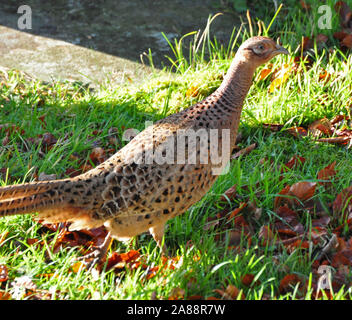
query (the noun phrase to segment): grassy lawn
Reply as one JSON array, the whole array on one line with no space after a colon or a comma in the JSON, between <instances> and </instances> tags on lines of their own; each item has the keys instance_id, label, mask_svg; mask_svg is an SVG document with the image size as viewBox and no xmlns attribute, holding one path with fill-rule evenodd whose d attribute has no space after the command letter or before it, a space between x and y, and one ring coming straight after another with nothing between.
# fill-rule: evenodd
<instances>
[{"instance_id":1,"label":"grassy lawn","mask_svg":"<svg viewBox=\"0 0 352 320\"><path fill-rule=\"evenodd\" d=\"M137 250L138 258L124 258L112 268L103 267L98 271L91 272L79 267L75 260L83 253L79 246L55 246L61 234L34 221L32 215L7 217L0 220L0 298L25 299L164 299L219 298L274 299L315 298L317 278L316 257L320 242L306 241L308 247L298 245L289 247L264 232L279 219L275 205L278 194L287 186L303 181L316 182L318 172L336 160L335 173L328 188L317 183L313 198L314 210L300 205L295 209L305 237L309 237L313 221L320 218L319 211L325 211L332 221L324 229L327 239L331 238L334 229L341 225L345 226L342 236L347 243L350 234L349 225L340 219L333 219L331 205L338 193L351 185L351 173L352 155L346 146L317 142L312 133L296 138L286 131L293 126L306 126L323 117L331 119L340 114L350 117L352 79L350 51L342 50L333 33L340 30L339 18L333 7L334 1L327 1L332 10L332 29L322 30L318 29L318 1L308 1L312 7L307 11L296 1L287 1L267 31L275 11L253 8L263 22L261 30L274 38L280 37L282 44L293 54L287 57L280 56L258 70L244 106L240 125L241 139L238 144L239 150L256 142L257 147L249 154L232 160L230 172L220 177L206 196L183 215L169 221L165 241L173 258L164 260L149 233L142 235L128 243L113 242L108 257ZM223 46L205 36L197 52L191 51L183 56L179 49L185 44L169 42L175 49L176 57L172 57L173 66L153 75L141 85L130 84L118 87L107 84L93 90L79 83L44 83L31 79L16 71L5 71L0 74L0 185L5 185L32 181L42 174L64 178L95 166L101 160L91 154L98 149L103 159L114 153L126 143L122 138L124 130L131 128L143 130L145 121L154 121L181 110L204 98L217 88L230 63L233 52L242 40L258 33L257 20L252 16L252 25L244 24L237 39L238 28L234 30L231 44ZM328 40L320 47L314 44L310 51L309 64L299 59L294 63L293 56L301 56L300 44L304 36L311 37L321 33L328 35ZM320 295L323 298L350 298L349 285L343 285L335 292ZM303 157L305 162L290 169L281 170L293 156ZM271 88L273 82L271 75L286 64L284 78ZM223 197L224 192L236 184L236 196L229 198ZM273 132L262 124L282 124L280 130ZM244 204L245 208L231 219L231 213ZM343 264L345 275L350 275L350 265ZM289 275L293 281L286 285L282 280ZM263 77L263 69L270 70L269 76ZM267 1L267 8L272 7L272 1ZM326 71L329 77L319 76ZM229 0L227 10L232 7Z\"/></svg>"}]
</instances>

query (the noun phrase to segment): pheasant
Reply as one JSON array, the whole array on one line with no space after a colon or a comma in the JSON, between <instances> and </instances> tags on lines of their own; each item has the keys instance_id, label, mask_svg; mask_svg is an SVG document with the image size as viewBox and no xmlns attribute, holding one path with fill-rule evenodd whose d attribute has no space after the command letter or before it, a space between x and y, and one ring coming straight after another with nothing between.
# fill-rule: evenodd
<instances>
[{"instance_id":1,"label":"pheasant","mask_svg":"<svg viewBox=\"0 0 352 320\"><path fill-rule=\"evenodd\" d=\"M202 198L211 187L226 163L230 160L230 155L235 143L243 102L252 83L252 79L256 68L279 54L288 54L288 51L267 37L251 37L240 46L222 83L214 93L189 108L160 120L137 135L125 146L103 163L91 170L74 178L29 183L4 187L0 188L0 217L19 214L38 213L37 218L49 223L70 222L70 231L105 226L109 232L109 237L125 240L149 230L157 244L165 254L167 248L163 244L164 226L168 220L185 212L191 206ZM103 245L105 251L110 238L107 238Z\"/></svg>"}]
</instances>

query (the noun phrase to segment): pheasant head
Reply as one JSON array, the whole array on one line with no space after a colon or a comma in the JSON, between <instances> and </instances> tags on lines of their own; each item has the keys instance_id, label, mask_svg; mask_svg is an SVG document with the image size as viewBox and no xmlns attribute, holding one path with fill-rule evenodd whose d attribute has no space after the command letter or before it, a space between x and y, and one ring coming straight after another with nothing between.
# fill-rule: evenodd
<instances>
[{"instance_id":1,"label":"pheasant head","mask_svg":"<svg viewBox=\"0 0 352 320\"><path fill-rule=\"evenodd\" d=\"M255 68L267 62L271 59L277 55L282 54L290 54L287 50L275 42L275 41L267 37L257 36L249 39L244 42L240 47L238 51L239 55L246 61L251 63Z\"/></svg>"}]
</instances>

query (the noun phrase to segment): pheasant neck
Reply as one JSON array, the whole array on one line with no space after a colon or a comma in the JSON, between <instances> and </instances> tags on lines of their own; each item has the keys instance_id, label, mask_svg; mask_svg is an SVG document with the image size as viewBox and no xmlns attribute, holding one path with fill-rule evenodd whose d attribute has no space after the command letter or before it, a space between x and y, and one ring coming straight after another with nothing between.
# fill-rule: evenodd
<instances>
[{"instance_id":1,"label":"pheasant neck","mask_svg":"<svg viewBox=\"0 0 352 320\"><path fill-rule=\"evenodd\" d=\"M227 105L232 109L236 110L241 111L243 104L245 98L252 83L252 80L256 67L247 61L242 58L243 57L237 55L232 62L230 67L222 83L216 92L227 101Z\"/></svg>"}]
</instances>

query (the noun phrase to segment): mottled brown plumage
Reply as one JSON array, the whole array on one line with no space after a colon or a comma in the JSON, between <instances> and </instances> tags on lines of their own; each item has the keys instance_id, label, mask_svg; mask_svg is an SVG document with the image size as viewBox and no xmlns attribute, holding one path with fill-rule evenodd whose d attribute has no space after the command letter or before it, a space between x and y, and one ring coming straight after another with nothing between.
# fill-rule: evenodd
<instances>
[{"instance_id":1,"label":"mottled brown plumage","mask_svg":"<svg viewBox=\"0 0 352 320\"><path fill-rule=\"evenodd\" d=\"M256 68L278 54L288 52L272 40L264 37L255 37L244 42L238 51L221 85L213 94L187 109L159 121L147 128L113 156L97 167L75 178L44 182L37 182L0 188L0 216L38 212L38 218L50 222L68 221L72 223L70 229L94 228L104 225L114 238L127 239L149 230L160 247L164 231L164 224L170 219L185 212L189 207L201 199L214 183L217 177L214 173L214 169L219 169L229 158L230 152L234 146L244 99L251 85L254 72ZM207 137L203 142L201 137L196 138L196 144L192 144L190 138L180 147L176 138L182 136L186 130L198 130L203 129ZM218 164L210 157L211 139L215 131L219 134L214 136L219 144L215 149L221 156L222 164ZM226 128L229 133L229 149L224 151L221 147L225 139ZM209 151L205 157L208 161L200 161L200 153L204 150ZM185 162L178 159L179 154L185 154ZM167 163L162 163L163 157L168 159ZM190 159L197 159L193 163Z\"/></svg>"}]
</instances>

